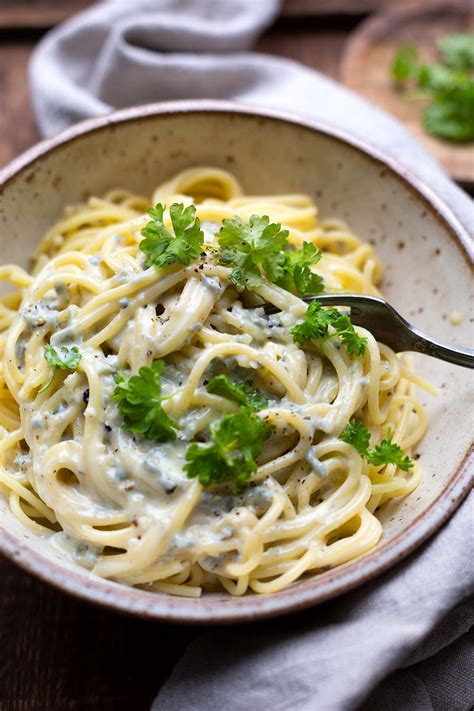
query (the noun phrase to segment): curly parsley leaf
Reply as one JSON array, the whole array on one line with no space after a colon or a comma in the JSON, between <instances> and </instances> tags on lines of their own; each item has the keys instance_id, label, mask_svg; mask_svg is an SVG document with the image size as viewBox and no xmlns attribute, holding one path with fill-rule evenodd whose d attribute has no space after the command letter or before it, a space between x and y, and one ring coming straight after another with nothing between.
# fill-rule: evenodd
<instances>
[{"instance_id":1,"label":"curly parsley leaf","mask_svg":"<svg viewBox=\"0 0 474 711\"><path fill-rule=\"evenodd\" d=\"M147 439L162 442L172 441L176 440L176 430L179 426L177 422L170 418L162 406L161 385L161 378L164 366L163 361L158 360L153 362L152 366L140 368L138 374L128 378L123 372L119 372L116 377L116 385L113 398L118 404L120 412L124 420L124 428L129 431L140 434Z\"/></svg>"},{"instance_id":2,"label":"curly parsley leaf","mask_svg":"<svg viewBox=\"0 0 474 711\"><path fill-rule=\"evenodd\" d=\"M284 252L283 275L276 281L277 285L301 297L315 295L321 293L324 289L324 283L322 277L311 271L310 267L318 262L321 258L321 251L309 242L303 242L302 249L289 249Z\"/></svg>"},{"instance_id":3,"label":"curly parsley leaf","mask_svg":"<svg viewBox=\"0 0 474 711\"><path fill-rule=\"evenodd\" d=\"M51 384L58 369L68 369L73 370L77 368L82 358L82 356L77 346L62 345L56 348L50 344L45 344L44 351L44 358L53 368L51 376L47 382L40 388L39 393L41 393L48 389Z\"/></svg>"},{"instance_id":4,"label":"curly parsley leaf","mask_svg":"<svg viewBox=\"0 0 474 711\"><path fill-rule=\"evenodd\" d=\"M212 378L206 389L209 393L218 395L233 401L242 406L247 406L256 411L264 408L268 405L268 401L261 392L248 383L242 381L234 383L226 376L222 374Z\"/></svg>"},{"instance_id":5,"label":"curly parsley leaf","mask_svg":"<svg viewBox=\"0 0 474 711\"><path fill-rule=\"evenodd\" d=\"M344 344L350 356L363 356L366 351L367 339L358 335L348 315L335 310L331 318L331 323Z\"/></svg>"},{"instance_id":6,"label":"curly parsley leaf","mask_svg":"<svg viewBox=\"0 0 474 711\"><path fill-rule=\"evenodd\" d=\"M366 456L369 449L370 441L370 433L364 425L353 418L348 423L341 436L344 441L354 447L361 456Z\"/></svg>"},{"instance_id":7,"label":"curly parsley leaf","mask_svg":"<svg viewBox=\"0 0 474 711\"><path fill-rule=\"evenodd\" d=\"M363 424L352 418L347 425L341 436L343 440L355 448L361 456L365 457L368 463L374 466L380 466L390 464L394 464L400 469L404 471L411 469L414 465L413 461L403 451L400 446L392 442L392 434L389 428L387 432L387 436L372 449L369 448L370 440L370 435L368 430Z\"/></svg>"},{"instance_id":8,"label":"curly parsley leaf","mask_svg":"<svg viewBox=\"0 0 474 711\"><path fill-rule=\"evenodd\" d=\"M329 330L330 325L335 329L336 333L341 339L345 346L350 356L363 356L366 351L367 339L358 335L348 315L340 313L337 309L324 309L319 301L313 300L310 304L305 314L303 322L294 326L291 330L291 334L294 340L297 344L302 345L309 340L323 341L330 337Z\"/></svg>"},{"instance_id":9,"label":"curly parsley leaf","mask_svg":"<svg viewBox=\"0 0 474 711\"><path fill-rule=\"evenodd\" d=\"M55 368L64 369L76 369L82 357L77 346L73 346L63 345L57 348L46 343L44 351L44 357L47 362Z\"/></svg>"},{"instance_id":10,"label":"curly parsley leaf","mask_svg":"<svg viewBox=\"0 0 474 711\"><path fill-rule=\"evenodd\" d=\"M265 278L274 283L283 276L285 259L283 250L287 245L288 230L281 230L281 224L270 223L268 216L262 216L252 215L247 223L238 216L223 220L222 226L217 235L221 251L219 257L220 264L233 267L230 275L230 279L239 292L245 289L253 289L263 284Z\"/></svg>"},{"instance_id":11,"label":"curly parsley leaf","mask_svg":"<svg viewBox=\"0 0 474 711\"><path fill-rule=\"evenodd\" d=\"M395 464L400 470L407 471L414 466L413 461L406 455L404 453L400 446L392 442L392 434L390 430L388 430L386 438L376 445L374 449L368 451L367 456L367 461L374 466L378 466L388 464Z\"/></svg>"},{"instance_id":12,"label":"curly parsley leaf","mask_svg":"<svg viewBox=\"0 0 474 711\"><path fill-rule=\"evenodd\" d=\"M248 224L238 216L225 220L218 235L220 249L219 262L226 266L234 266L229 277L238 290L253 289L262 285L265 279L301 297L321 293L324 289L322 278L311 271L310 267L318 262L322 252L309 242L304 242L301 249L285 249L288 245L288 230L281 230L281 225L269 222L268 216L251 215Z\"/></svg>"},{"instance_id":13,"label":"curly parsley leaf","mask_svg":"<svg viewBox=\"0 0 474 711\"><path fill-rule=\"evenodd\" d=\"M262 451L264 441L270 436L271 428L265 421L257 417L250 407L242 407L238 413L226 415L210 428L211 443L205 444L192 443L187 449L184 470L189 478L198 478L202 486L208 486L213 484L230 483L234 493L245 487L251 476L257 469L256 459Z\"/></svg>"},{"instance_id":14,"label":"curly parsley leaf","mask_svg":"<svg viewBox=\"0 0 474 711\"><path fill-rule=\"evenodd\" d=\"M146 212L153 219L140 231L144 238L139 245L140 250L149 256L144 263L148 267L152 266L158 269L164 266L177 263L188 264L198 257L202 250L204 234L200 228L200 220L195 216L197 210L192 204L185 209L183 204L173 203L169 209L174 234L165 227L163 217L165 206L159 202L155 207Z\"/></svg>"},{"instance_id":15,"label":"curly parsley leaf","mask_svg":"<svg viewBox=\"0 0 474 711\"><path fill-rule=\"evenodd\" d=\"M438 41L438 45L443 61L449 66L456 69L466 70L474 68L474 35L467 33L460 33L443 37Z\"/></svg>"},{"instance_id":16,"label":"curly parsley leaf","mask_svg":"<svg viewBox=\"0 0 474 711\"><path fill-rule=\"evenodd\" d=\"M328 329L331 322L331 314L336 310L332 309L323 309L319 301L313 300L309 305L305 313L303 322L299 323L291 329L291 334L294 340L299 346L310 340L324 340L328 335Z\"/></svg>"}]
</instances>

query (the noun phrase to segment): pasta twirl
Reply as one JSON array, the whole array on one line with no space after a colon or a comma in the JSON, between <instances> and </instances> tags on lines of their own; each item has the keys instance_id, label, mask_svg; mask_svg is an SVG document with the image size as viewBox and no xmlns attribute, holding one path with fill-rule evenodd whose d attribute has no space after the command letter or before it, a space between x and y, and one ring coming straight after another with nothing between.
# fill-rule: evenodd
<instances>
[{"instance_id":1,"label":"pasta twirl","mask_svg":"<svg viewBox=\"0 0 474 711\"><path fill-rule=\"evenodd\" d=\"M410 376L410 366L363 328L357 331L367 339L367 354L352 359L336 337L320 346L295 344L290 332L306 310L302 299L268 281L249 292L238 293L229 278L230 269L211 257L222 220L235 216L266 215L289 231L288 242L296 248L307 240L323 251L317 269L327 289L377 294L383 268L371 248L338 219L320 220L314 202L304 194L246 196L235 178L223 170L204 167L185 170L157 188L150 202L195 204L209 250L192 264L146 269L139 245L150 201L119 189L66 210L65 216L47 233L36 252L32 274L12 265L0 268L0 277L16 286L0 303L0 487L17 519L65 555L102 577L171 594L198 597L202 590L223 589L233 595L276 592L305 575L347 562L376 546L383 532L376 510L387 500L409 494L422 479L417 464L403 472L395 464L371 465L340 436L354 414L364 421L376 443L391 429L393 440L409 453L424 434L426 422ZM206 487L183 470L188 444L205 440L210 426L238 405L205 389L211 378L219 374L244 380L265 393L268 403L260 413L273 427L248 486L234 493L227 483ZM164 361L162 385L166 412L181 424L177 441L160 443L126 430L113 395L118 371L135 373L159 359ZM72 343L82 354L78 368L53 371L44 356L46 343L58 347ZM262 305L273 303L281 313L268 317Z\"/></svg>"}]
</instances>

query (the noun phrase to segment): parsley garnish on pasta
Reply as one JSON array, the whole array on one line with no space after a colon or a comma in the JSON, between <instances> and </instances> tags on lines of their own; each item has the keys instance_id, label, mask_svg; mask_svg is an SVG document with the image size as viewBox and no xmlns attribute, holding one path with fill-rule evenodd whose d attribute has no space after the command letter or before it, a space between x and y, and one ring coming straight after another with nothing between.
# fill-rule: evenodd
<instances>
[{"instance_id":1,"label":"parsley garnish on pasta","mask_svg":"<svg viewBox=\"0 0 474 711\"><path fill-rule=\"evenodd\" d=\"M413 461L406 455L398 444L392 442L392 434L390 429L388 429L386 438L382 439L372 450L370 447L370 435L366 427L355 419L351 419L342 434L342 439L353 447L366 459L368 463L374 466L383 466L389 464L394 464L403 471L407 471L414 466Z\"/></svg>"},{"instance_id":2,"label":"parsley garnish on pasta","mask_svg":"<svg viewBox=\"0 0 474 711\"><path fill-rule=\"evenodd\" d=\"M232 492L237 492L247 484L251 476L257 469L256 459L262 450L264 442L270 435L271 429L265 421L255 415L254 411L248 405L240 408L238 413L226 415L210 428L210 443L206 444L191 443L186 453L186 463L184 470L190 478L197 477L203 486L231 482Z\"/></svg>"},{"instance_id":3,"label":"parsley garnish on pasta","mask_svg":"<svg viewBox=\"0 0 474 711\"><path fill-rule=\"evenodd\" d=\"M324 287L322 278L309 269L321 259L321 251L309 242L304 242L300 249L290 248L288 244L288 230L282 230L280 224L270 223L268 216L252 215L247 223L237 216L225 220L217 236L221 250L218 256L220 264L233 267L229 277L238 291L251 290L263 284L265 279L299 296L307 296L321 293Z\"/></svg>"},{"instance_id":4,"label":"parsley garnish on pasta","mask_svg":"<svg viewBox=\"0 0 474 711\"><path fill-rule=\"evenodd\" d=\"M116 383L113 399L117 403L124 422L124 429L141 435L147 439L161 442L172 441L176 439L176 431L179 426L166 412L162 407L161 384L161 378L164 366L164 362L160 360L155 360L151 367L144 366L140 368L138 374L128 377L122 372L117 372Z\"/></svg>"},{"instance_id":5,"label":"parsley garnish on pasta","mask_svg":"<svg viewBox=\"0 0 474 711\"><path fill-rule=\"evenodd\" d=\"M261 392L248 383L244 382L231 382L228 377L224 375L217 375L209 383L206 388L209 393L219 395L237 403L240 405L247 406L256 411L265 408L268 404L268 402Z\"/></svg>"},{"instance_id":6,"label":"parsley garnish on pasta","mask_svg":"<svg viewBox=\"0 0 474 711\"><path fill-rule=\"evenodd\" d=\"M366 457L370 444L370 433L364 425L353 417L346 426L342 434L342 439L356 449L359 454Z\"/></svg>"},{"instance_id":7,"label":"parsley garnish on pasta","mask_svg":"<svg viewBox=\"0 0 474 711\"><path fill-rule=\"evenodd\" d=\"M284 270L283 266L284 260L283 250L287 244L288 230L281 230L281 224L270 223L268 216L252 215L247 223L238 216L223 220L222 226L217 236L220 248L219 261L222 265L234 267L230 273L230 279L239 292L245 289L253 289L263 284L265 278L271 282L275 282L283 276Z\"/></svg>"},{"instance_id":8,"label":"parsley garnish on pasta","mask_svg":"<svg viewBox=\"0 0 474 711\"><path fill-rule=\"evenodd\" d=\"M387 464L394 464L403 471L407 471L414 466L413 462L403 451L398 444L392 442L392 434L389 428L386 437L374 447L374 449L368 451L367 455L367 459L369 463L375 466L379 466Z\"/></svg>"},{"instance_id":9,"label":"parsley garnish on pasta","mask_svg":"<svg viewBox=\"0 0 474 711\"><path fill-rule=\"evenodd\" d=\"M324 283L322 277L311 270L310 267L318 262L321 258L321 251L310 242L304 242L301 249L287 249L284 253L283 273L275 283L300 297L311 296L321 293L324 289Z\"/></svg>"},{"instance_id":10,"label":"parsley garnish on pasta","mask_svg":"<svg viewBox=\"0 0 474 711\"><path fill-rule=\"evenodd\" d=\"M196 209L193 204L185 208L183 204L173 203L169 211L174 233L170 232L164 225L163 218L165 208L164 204L159 203L153 208L149 209L147 214L153 219L142 229L141 233L144 238L140 243L140 249L148 256L145 262L145 266L158 268L176 263L189 264L198 257L202 249L204 236L200 226L199 218L195 217Z\"/></svg>"},{"instance_id":11,"label":"parsley garnish on pasta","mask_svg":"<svg viewBox=\"0 0 474 711\"><path fill-rule=\"evenodd\" d=\"M333 326L336 335L340 337L350 356L363 356L366 351L367 339L358 335L348 315L341 313L336 309L324 309L319 301L313 300L309 305L304 317L303 322L298 324L292 328L291 332L294 341L300 345L304 345L307 341L314 340L322 343L332 335L329 332L329 327Z\"/></svg>"},{"instance_id":12,"label":"parsley garnish on pasta","mask_svg":"<svg viewBox=\"0 0 474 711\"><path fill-rule=\"evenodd\" d=\"M41 393L48 389L50 386L58 369L64 370L66 369L73 370L77 368L81 360L82 356L77 346L62 345L58 347L55 347L50 344L46 344L44 348L44 358L53 368L53 369L50 379L40 388L39 392Z\"/></svg>"}]
</instances>

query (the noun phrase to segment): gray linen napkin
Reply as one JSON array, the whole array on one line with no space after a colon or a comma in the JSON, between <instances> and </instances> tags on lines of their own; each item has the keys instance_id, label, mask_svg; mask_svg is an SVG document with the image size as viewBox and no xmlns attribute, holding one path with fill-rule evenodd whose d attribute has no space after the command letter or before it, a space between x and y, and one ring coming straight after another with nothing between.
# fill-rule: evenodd
<instances>
[{"instance_id":1,"label":"gray linen napkin","mask_svg":"<svg viewBox=\"0 0 474 711\"><path fill-rule=\"evenodd\" d=\"M367 711L467 711L474 703L468 636L474 616L469 597L474 591L474 570L470 559L473 542L472 496L430 544L398 567L359 590L300 615L256 625L207 632L193 642L154 702L153 711L223 710L254 709L334 711L352 710L362 703ZM292 61L248 52L259 33L274 20L279 8L279 0L113 0L97 5L49 33L36 49L30 68L33 99L41 132L51 134L78 120L132 104L179 98L219 98L290 109L349 131L406 165L446 201L468 230L474 227L472 203L396 121L334 82Z\"/></svg>"}]
</instances>

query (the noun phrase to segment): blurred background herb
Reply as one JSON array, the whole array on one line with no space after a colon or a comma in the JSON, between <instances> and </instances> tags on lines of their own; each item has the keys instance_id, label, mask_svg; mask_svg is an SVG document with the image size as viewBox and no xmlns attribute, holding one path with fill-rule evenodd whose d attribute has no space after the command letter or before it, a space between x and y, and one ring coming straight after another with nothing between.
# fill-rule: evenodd
<instances>
[{"instance_id":1,"label":"blurred background herb","mask_svg":"<svg viewBox=\"0 0 474 711\"><path fill-rule=\"evenodd\" d=\"M424 127L427 132L446 140L461 143L474 141L474 34L462 33L444 36L438 42L440 62L426 64L419 61L417 48L407 45L401 46L396 53L391 70L394 81L403 88L410 90L417 89L415 97L426 96L432 100L424 110L422 118Z\"/></svg>"}]
</instances>

